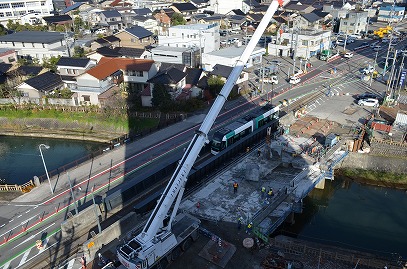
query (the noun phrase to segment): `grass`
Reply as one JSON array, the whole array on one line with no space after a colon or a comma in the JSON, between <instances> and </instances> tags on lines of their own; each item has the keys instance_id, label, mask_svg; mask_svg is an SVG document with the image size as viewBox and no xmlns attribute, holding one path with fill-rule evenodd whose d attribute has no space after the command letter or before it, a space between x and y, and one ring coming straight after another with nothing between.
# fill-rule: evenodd
<instances>
[{"instance_id":1,"label":"grass","mask_svg":"<svg viewBox=\"0 0 407 269\"><path fill-rule=\"evenodd\" d=\"M71 122L76 121L82 123L88 123L99 124L103 126L115 127L116 129L120 129L124 130L128 132L131 129L136 131L140 131L156 127L159 123L159 119L143 118L130 118L130 119L126 116L111 116L94 112L66 112L58 110L34 110L36 109L18 110L7 109L5 110L0 110L0 117L11 118L11 119L18 118L29 118L33 119L38 118L46 119L47 118L52 119L56 119L62 122Z\"/></svg>"},{"instance_id":2,"label":"grass","mask_svg":"<svg viewBox=\"0 0 407 269\"><path fill-rule=\"evenodd\" d=\"M377 183L383 182L397 184L407 184L407 175L403 174L399 174L390 172L380 171L369 170L359 169L355 168L357 169L339 169L339 174L346 176L350 178L362 179L367 180L373 182L379 182Z\"/></svg>"}]
</instances>

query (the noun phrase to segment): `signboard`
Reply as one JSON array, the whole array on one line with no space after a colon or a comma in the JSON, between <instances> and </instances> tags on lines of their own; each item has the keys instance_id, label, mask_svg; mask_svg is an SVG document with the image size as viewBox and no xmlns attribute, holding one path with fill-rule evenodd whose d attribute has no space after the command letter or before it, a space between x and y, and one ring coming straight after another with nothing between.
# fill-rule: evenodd
<instances>
[{"instance_id":1,"label":"signboard","mask_svg":"<svg viewBox=\"0 0 407 269\"><path fill-rule=\"evenodd\" d=\"M406 77L407 69L403 69L402 73L401 74L400 79L399 86L403 86L404 82Z\"/></svg>"}]
</instances>

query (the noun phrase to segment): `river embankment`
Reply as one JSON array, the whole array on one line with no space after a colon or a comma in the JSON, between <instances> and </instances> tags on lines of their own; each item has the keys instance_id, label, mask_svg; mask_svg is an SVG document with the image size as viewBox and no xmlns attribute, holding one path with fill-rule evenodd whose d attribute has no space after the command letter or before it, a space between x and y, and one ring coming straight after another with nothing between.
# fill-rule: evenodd
<instances>
[{"instance_id":1,"label":"river embankment","mask_svg":"<svg viewBox=\"0 0 407 269\"><path fill-rule=\"evenodd\" d=\"M393 188L403 189L407 189L407 158L392 156L375 155L364 153L351 152L336 169L335 173L344 176L353 180L364 184L375 185Z\"/></svg>"}]
</instances>

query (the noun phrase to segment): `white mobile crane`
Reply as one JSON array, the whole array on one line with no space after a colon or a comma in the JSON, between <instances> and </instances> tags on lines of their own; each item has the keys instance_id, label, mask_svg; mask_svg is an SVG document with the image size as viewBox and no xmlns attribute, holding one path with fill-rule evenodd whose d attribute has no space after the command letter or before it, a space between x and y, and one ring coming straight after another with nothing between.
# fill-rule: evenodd
<instances>
[{"instance_id":1,"label":"white mobile crane","mask_svg":"<svg viewBox=\"0 0 407 269\"><path fill-rule=\"evenodd\" d=\"M126 268L133 269L144 269L151 268L157 265L161 259L167 257L171 254L176 257L179 252L179 247L185 250L189 242L197 237L197 230L201 222L194 217L186 214L180 214L176 216L183 194L188 175L198 155L205 143L209 141L207 136L215 120L222 108L229 94L240 75L251 54L279 5L282 6L284 0L274 0L270 5L267 11L240 58L237 62L230 75L203 122L199 130L197 131L185 152L163 193L141 233L117 248L117 254L120 261Z\"/></svg>"}]
</instances>

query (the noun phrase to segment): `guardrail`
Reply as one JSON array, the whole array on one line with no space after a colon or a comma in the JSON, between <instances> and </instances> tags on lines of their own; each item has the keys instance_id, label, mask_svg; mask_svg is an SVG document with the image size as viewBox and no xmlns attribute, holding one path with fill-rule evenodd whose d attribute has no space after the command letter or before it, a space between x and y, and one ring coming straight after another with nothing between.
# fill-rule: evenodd
<instances>
[{"instance_id":1,"label":"guardrail","mask_svg":"<svg viewBox=\"0 0 407 269\"><path fill-rule=\"evenodd\" d=\"M14 191L29 192L32 188L36 187L31 179L30 181L21 185L13 184L4 184L0 185L0 191Z\"/></svg>"}]
</instances>

